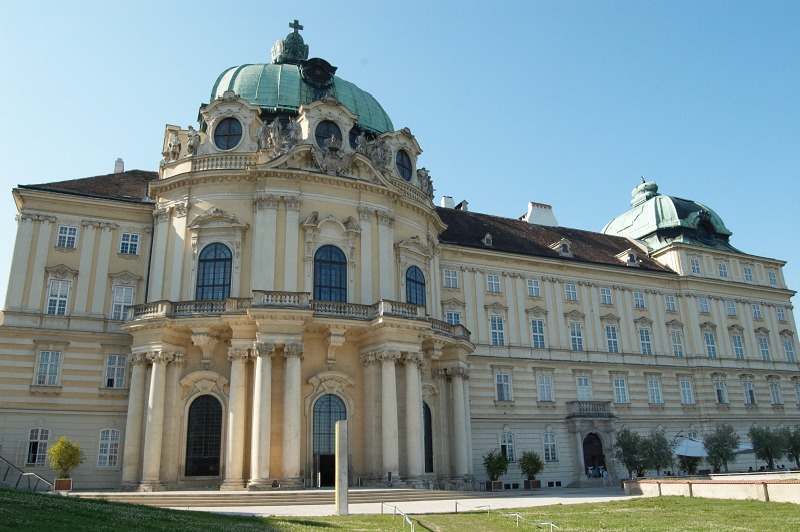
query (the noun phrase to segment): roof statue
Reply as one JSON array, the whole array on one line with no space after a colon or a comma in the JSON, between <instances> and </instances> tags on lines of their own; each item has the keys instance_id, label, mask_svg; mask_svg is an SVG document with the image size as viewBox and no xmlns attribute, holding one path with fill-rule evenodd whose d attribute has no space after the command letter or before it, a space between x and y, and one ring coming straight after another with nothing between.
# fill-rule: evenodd
<instances>
[{"instance_id":1,"label":"roof statue","mask_svg":"<svg viewBox=\"0 0 800 532\"><path fill-rule=\"evenodd\" d=\"M288 25L293 29L292 33L288 34L286 38L282 40L279 39L272 48L272 62L277 64L282 63L299 64L300 62L308 59L309 51L309 47L305 44L303 39L298 30L302 30L303 26L296 19Z\"/></svg>"}]
</instances>

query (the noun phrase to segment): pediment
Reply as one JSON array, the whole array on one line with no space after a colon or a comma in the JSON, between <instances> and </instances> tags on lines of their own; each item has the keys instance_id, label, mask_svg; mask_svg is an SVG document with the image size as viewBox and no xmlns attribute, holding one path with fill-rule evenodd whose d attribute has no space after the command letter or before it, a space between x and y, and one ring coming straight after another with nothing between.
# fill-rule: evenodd
<instances>
[{"instance_id":1,"label":"pediment","mask_svg":"<svg viewBox=\"0 0 800 532\"><path fill-rule=\"evenodd\" d=\"M676 319L674 319L667 322L666 321L666 325L668 328L677 329L682 329L684 325L682 322Z\"/></svg>"},{"instance_id":2,"label":"pediment","mask_svg":"<svg viewBox=\"0 0 800 532\"><path fill-rule=\"evenodd\" d=\"M399 250L403 250L418 254L430 259L431 257L430 249L427 242L423 243L422 238L417 235L400 241L395 244L395 248Z\"/></svg>"},{"instance_id":3,"label":"pediment","mask_svg":"<svg viewBox=\"0 0 800 532\"><path fill-rule=\"evenodd\" d=\"M465 303L455 298L452 298L441 302L443 309L448 310L457 310L465 308Z\"/></svg>"},{"instance_id":4,"label":"pediment","mask_svg":"<svg viewBox=\"0 0 800 532\"><path fill-rule=\"evenodd\" d=\"M577 310L573 310L564 314L565 318L575 320L582 320L586 317L585 316L584 314Z\"/></svg>"},{"instance_id":5,"label":"pediment","mask_svg":"<svg viewBox=\"0 0 800 532\"><path fill-rule=\"evenodd\" d=\"M614 314L613 313L609 313L600 317L601 322L616 323L618 324L620 322L620 318Z\"/></svg>"},{"instance_id":6,"label":"pediment","mask_svg":"<svg viewBox=\"0 0 800 532\"><path fill-rule=\"evenodd\" d=\"M218 208L213 208L200 215L196 216L188 225L188 229L192 230L220 228L236 228L247 229L249 225L236 216Z\"/></svg>"},{"instance_id":7,"label":"pediment","mask_svg":"<svg viewBox=\"0 0 800 532\"><path fill-rule=\"evenodd\" d=\"M129 271L125 270L118 273L109 274L109 278L115 283L122 284L133 284L138 282L142 280L142 277L134 274Z\"/></svg>"},{"instance_id":8,"label":"pediment","mask_svg":"<svg viewBox=\"0 0 800 532\"><path fill-rule=\"evenodd\" d=\"M537 317L546 317L548 313L548 311L543 308L539 306L535 306L533 307L525 310L526 314L528 314Z\"/></svg>"},{"instance_id":9,"label":"pediment","mask_svg":"<svg viewBox=\"0 0 800 532\"><path fill-rule=\"evenodd\" d=\"M652 326L652 320L651 320L646 317L641 317L634 320L634 323L640 326L645 326L649 327Z\"/></svg>"}]
</instances>

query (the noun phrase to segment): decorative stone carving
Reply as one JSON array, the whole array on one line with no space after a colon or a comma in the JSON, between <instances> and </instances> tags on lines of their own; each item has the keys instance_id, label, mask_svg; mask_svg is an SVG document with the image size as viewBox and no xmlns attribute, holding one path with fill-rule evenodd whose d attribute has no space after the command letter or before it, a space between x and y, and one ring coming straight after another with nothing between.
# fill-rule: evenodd
<instances>
[{"instance_id":1,"label":"decorative stone carving","mask_svg":"<svg viewBox=\"0 0 800 532\"><path fill-rule=\"evenodd\" d=\"M365 134L362 130L355 140L355 144L356 148L355 147L355 152L363 155L367 155L367 139Z\"/></svg>"},{"instance_id":2,"label":"decorative stone carving","mask_svg":"<svg viewBox=\"0 0 800 532\"><path fill-rule=\"evenodd\" d=\"M257 357L274 357L276 350L276 346L274 343L262 342L256 342L253 344L253 348Z\"/></svg>"},{"instance_id":3,"label":"decorative stone carving","mask_svg":"<svg viewBox=\"0 0 800 532\"><path fill-rule=\"evenodd\" d=\"M374 210L368 207L364 207L362 206L358 208L360 219L364 221L370 221Z\"/></svg>"},{"instance_id":4,"label":"decorative stone carving","mask_svg":"<svg viewBox=\"0 0 800 532\"><path fill-rule=\"evenodd\" d=\"M386 211L379 210L377 213L379 223L386 225L390 227L394 225L395 218L390 212Z\"/></svg>"},{"instance_id":5,"label":"decorative stone carving","mask_svg":"<svg viewBox=\"0 0 800 532\"><path fill-rule=\"evenodd\" d=\"M391 167L389 159L390 159L391 152L385 140L381 139L377 139L366 143L366 153L375 168L380 171L384 171Z\"/></svg>"},{"instance_id":6,"label":"decorative stone carving","mask_svg":"<svg viewBox=\"0 0 800 532\"><path fill-rule=\"evenodd\" d=\"M149 360L146 352L140 352L136 353L129 354L128 361L131 366L136 366L145 365L149 364Z\"/></svg>"},{"instance_id":7,"label":"decorative stone carving","mask_svg":"<svg viewBox=\"0 0 800 532\"><path fill-rule=\"evenodd\" d=\"M153 213L153 216L156 223L166 222L169 218L169 208L164 205L157 205Z\"/></svg>"},{"instance_id":8,"label":"decorative stone carving","mask_svg":"<svg viewBox=\"0 0 800 532\"><path fill-rule=\"evenodd\" d=\"M284 196L284 202L287 210L299 210L301 201L299 196Z\"/></svg>"},{"instance_id":9,"label":"decorative stone carving","mask_svg":"<svg viewBox=\"0 0 800 532\"><path fill-rule=\"evenodd\" d=\"M297 357L303 359L304 347L302 343L292 343L284 345L283 356L287 358L290 357Z\"/></svg>"},{"instance_id":10,"label":"decorative stone carving","mask_svg":"<svg viewBox=\"0 0 800 532\"><path fill-rule=\"evenodd\" d=\"M407 365L416 365L421 370L424 366L424 358L422 352L402 352L402 362Z\"/></svg>"},{"instance_id":11,"label":"decorative stone carving","mask_svg":"<svg viewBox=\"0 0 800 532\"><path fill-rule=\"evenodd\" d=\"M154 364L159 363L167 364L171 362L174 357L174 353L163 350L151 350L146 352L146 356L149 361Z\"/></svg>"},{"instance_id":12,"label":"decorative stone carving","mask_svg":"<svg viewBox=\"0 0 800 532\"><path fill-rule=\"evenodd\" d=\"M199 133L194 130L193 126L189 125L188 127L187 140L187 156L191 156L195 155L200 144L201 139Z\"/></svg>"},{"instance_id":13,"label":"decorative stone carving","mask_svg":"<svg viewBox=\"0 0 800 532\"><path fill-rule=\"evenodd\" d=\"M185 354L181 353L174 353L170 365L175 367L182 368L186 366L186 358Z\"/></svg>"},{"instance_id":14,"label":"decorative stone carving","mask_svg":"<svg viewBox=\"0 0 800 532\"><path fill-rule=\"evenodd\" d=\"M343 175L350 167L355 157L355 152L345 154L341 148L341 141L333 137L330 139L326 139L324 148L317 147L317 144L312 144L312 155L314 162L320 170L329 175Z\"/></svg>"},{"instance_id":15,"label":"decorative stone carving","mask_svg":"<svg viewBox=\"0 0 800 532\"><path fill-rule=\"evenodd\" d=\"M217 98L226 101L231 101L238 100L240 97L232 90L228 90L224 91L222 96Z\"/></svg>"},{"instance_id":16,"label":"decorative stone carving","mask_svg":"<svg viewBox=\"0 0 800 532\"><path fill-rule=\"evenodd\" d=\"M188 210L188 202L180 202L173 205L174 210L176 217L186 217Z\"/></svg>"},{"instance_id":17,"label":"decorative stone carving","mask_svg":"<svg viewBox=\"0 0 800 532\"><path fill-rule=\"evenodd\" d=\"M254 198L254 205L256 209L264 209L268 208L273 209L277 208L279 197L272 195L266 195L262 194L258 195Z\"/></svg>"},{"instance_id":18,"label":"decorative stone carving","mask_svg":"<svg viewBox=\"0 0 800 532\"><path fill-rule=\"evenodd\" d=\"M241 347L229 347L227 356L228 360L232 362L238 360L242 360L247 361L249 354L249 349Z\"/></svg>"},{"instance_id":19,"label":"decorative stone carving","mask_svg":"<svg viewBox=\"0 0 800 532\"><path fill-rule=\"evenodd\" d=\"M174 161L178 159L181 149L181 143L177 133L177 132L170 132L167 148L162 154L166 161Z\"/></svg>"},{"instance_id":20,"label":"decorative stone carving","mask_svg":"<svg viewBox=\"0 0 800 532\"><path fill-rule=\"evenodd\" d=\"M463 367L461 366L456 367L446 368L446 374L451 378L460 378L463 380L469 380L470 376L468 368Z\"/></svg>"},{"instance_id":21,"label":"decorative stone carving","mask_svg":"<svg viewBox=\"0 0 800 532\"><path fill-rule=\"evenodd\" d=\"M434 190L433 186L432 181L429 175L429 171L424 167L417 170L417 179L419 184L419 188L430 198L433 199L434 195Z\"/></svg>"}]
</instances>

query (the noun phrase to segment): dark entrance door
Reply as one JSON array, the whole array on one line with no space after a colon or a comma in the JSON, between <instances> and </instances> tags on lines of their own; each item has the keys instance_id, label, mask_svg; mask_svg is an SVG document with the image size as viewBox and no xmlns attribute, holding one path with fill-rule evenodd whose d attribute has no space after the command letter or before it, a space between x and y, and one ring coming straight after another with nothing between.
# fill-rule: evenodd
<instances>
[{"instance_id":1,"label":"dark entrance door","mask_svg":"<svg viewBox=\"0 0 800 532\"><path fill-rule=\"evenodd\" d=\"M432 417L430 408L427 404L423 402L424 439L424 449L425 471L427 473L432 473L434 470L433 447L433 436Z\"/></svg>"},{"instance_id":2,"label":"dark entrance door","mask_svg":"<svg viewBox=\"0 0 800 532\"><path fill-rule=\"evenodd\" d=\"M222 415L222 408L220 402L214 397L210 395L201 395L193 401L189 409L188 417L185 472L185 476L218 476L220 472L220 458Z\"/></svg>"},{"instance_id":3,"label":"dark entrance door","mask_svg":"<svg viewBox=\"0 0 800 532\"><path fill-rule=\"evenodd\" d=\"M583 439L583 450L585 470L586 474L591 478L600 478L602 475L599 467L606 468L605 458L603 452L602 442L596 434L590 433Z\"/></svg>"},{"instance_id":4,"label":"dark entrance door","mask_svg":"<svg viewBox=\"0 0 800 532\"><path fill-rule=\"evenodd\" d=\"M329 394L320 397L315 404L313 417L314 435L314 459L319 477L320 487L335 486L335 422L346 419L346 409L342 400L335 395Z\"/></svg>"}]
</instances>

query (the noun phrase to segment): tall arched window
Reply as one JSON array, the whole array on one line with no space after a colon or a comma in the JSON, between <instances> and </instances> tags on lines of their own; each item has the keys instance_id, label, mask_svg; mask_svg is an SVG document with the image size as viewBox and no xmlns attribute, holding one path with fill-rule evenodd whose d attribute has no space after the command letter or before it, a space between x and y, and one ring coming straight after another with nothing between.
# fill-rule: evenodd
<instances>
[{"instance_id":1,"label":"tall arched window","mask_svg":"<svg viewBox=\"0 0 800 532\"><path fill-rule=\"evenodd\" d=\"M232 257L230 249L223 244L214 243L205 247L201 252L199 257L196 294L196 300L221 300L230 297L231 271Z\"/></svg>"},{"instance_id":2,"label":"tall arched window","mask_svg":"<svg viewBox=\"0 0 800 532\"><path fill-rule=\"evenodd\" d=\"M331 486L335 484L335 422L347 419L345 403L337 395L327 394L319 398L314 405L313 414L313 448L315 464L315 469L319 474L319 486Z\"/></svg>"},{"instance_id":3,"label":"tall arched window","mask_svg":"<svg viewBox=\"0 0 800 532\"><path fill-rule=\"evenodd\" d=\"M314 258L314 300L347 302L347 262L344 253L337 247L330 245L319 247Z\"/></svg>"},{"instance_id":4,"label":"tall arched window","mask_svg":"<svg viewBox=\"0 0 800 532\"><path fill-rule=\"evenodd\" d=\"M412 266L407 269L406 276L406 298L407 302L413 304L421 306L425 306L426 302L425 278L421 270L417 266Z\"/></svg>"},{"instance_id":5,"label":"tall arched window","mask_svg":"<svg viewBox=\"0 0 800 532\"><path fill-rule=\"evenodd\" d=\"M222 407L219 401L213 395L201 395L192 402L188 414L186 450L185 471L186 476L217 476L220 472L220 462L222 419Z\"/></svg>"}]
</instances>

